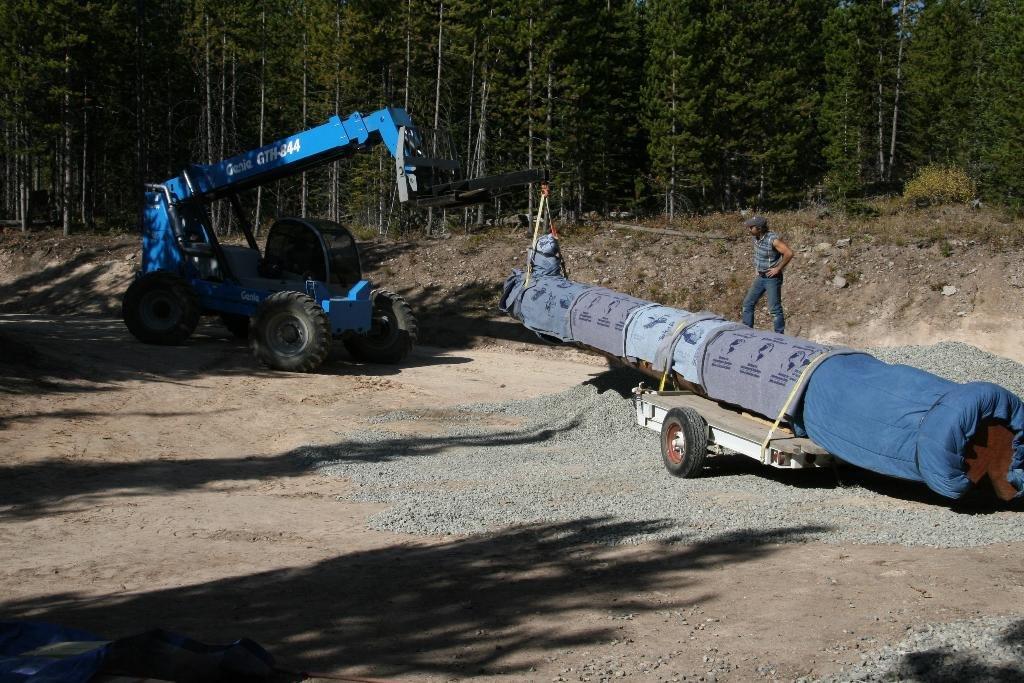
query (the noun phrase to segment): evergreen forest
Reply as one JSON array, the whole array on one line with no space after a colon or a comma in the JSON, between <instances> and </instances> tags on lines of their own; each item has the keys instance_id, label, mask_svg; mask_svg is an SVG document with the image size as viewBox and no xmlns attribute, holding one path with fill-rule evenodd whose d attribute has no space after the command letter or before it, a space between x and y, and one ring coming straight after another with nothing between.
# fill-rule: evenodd
<instances>
[{"instance_id":1,"label":"evergreen forest","mask_svg":"<svg viewBox=\"0 0 1024 683\"><path fill-rule=\"evenodd\" d=\"M1024 205L1024 11L1021 0L490 0L2 0L0 9L0 219L28 224L32 218L54 221L68 231L95 226L126 226L135 223L143 184L173 177L186 163L209 163L357 110L366 113L384 106L405 107L419 127L445 130L463 167L472 177L543 166L552 178L552 207L563 219L622 211L669 216L742 208L786 208L900 192L905 182L928 165L959 168L969 175L984 201L1017 208ZM317 215L384 231L409 224L395 204L394 164L382 145L370 151L267 186L244 200L260 224L281 214ZM443 217L472 223L500 213L527 209L525 192L482 209ZM212 217L221 232L234 230L230 211L217 209Z\"/></svg>"}]
</instances>

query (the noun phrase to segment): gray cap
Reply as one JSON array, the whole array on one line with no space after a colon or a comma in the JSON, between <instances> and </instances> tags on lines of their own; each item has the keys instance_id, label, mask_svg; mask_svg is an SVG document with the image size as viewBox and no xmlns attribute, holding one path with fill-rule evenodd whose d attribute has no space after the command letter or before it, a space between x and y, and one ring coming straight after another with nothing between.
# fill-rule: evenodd
<instances>
[{"instance_id":1,"label":"gray cap","mask_svg":"<svg viewBox=\"0 0 1024 683\"><path fill-rule=\"evenodd\" d=\"M760 229L767 227L768 222L766 218L762 216L755 216L748 219L744 222L744 226L749 228L752 227Z\"/></svg>"}]
</instances>

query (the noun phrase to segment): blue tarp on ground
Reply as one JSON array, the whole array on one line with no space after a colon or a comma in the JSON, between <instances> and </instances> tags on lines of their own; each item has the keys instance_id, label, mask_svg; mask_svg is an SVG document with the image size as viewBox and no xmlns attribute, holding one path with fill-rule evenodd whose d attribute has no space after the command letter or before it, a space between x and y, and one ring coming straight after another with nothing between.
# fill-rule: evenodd
<instances>
[{"instance_id":1,"label":"blue tarp on ground","mask_svg":"<svg viewBox=\"0 0 1024 683\"><path fill-rule=\"evenodd\" d=\"M1002 422L1015 432L1013 465L1009 480L1020 491L1024 491L1024 405L1018 397L998 385L978 382L961 385L909 366L887 364L866 354L839 355L822 361L810 378L798 419L812 440L849 463L880 473L926 483L933 491L950 498L959 498L972 486L965 475L964 457L966 445L982 421L993 419Z\"/></svg>"},{"instance_id":2,"label":"blue tarp on ground","mask_svg":"<svg viewBox=\"0 0 1024 683\"><path fill-rule=\"evenodd\" d=\"M106 655L108 645L104 639L84 631L42 623L24 622L0 622L0 683L86 683L99 670ZM40 656L30 656L22 654L45 646L70 641L98 641L96 648L78 655L57 659Z\"/></svg>"},{"instance_id":3,"label":"blue tarp on ground","mask_svg":"<svg viewBox=\"0 0 1024 683\"><path fill-rule=\"evenodd\" d=\"M269 681L275 676L274 661L271 655L253 641L243 638L225 646L207 645L184 636L158 629L110 642L87 632L50 624L34 622L0 622L0 683L85 683L102 671L115 671L120 675L172 681L204 681L210 683L233 681ZM57 657L24 654L48 645L84 641L96 644L80 654Z\"/></svg>"}]
</instances>

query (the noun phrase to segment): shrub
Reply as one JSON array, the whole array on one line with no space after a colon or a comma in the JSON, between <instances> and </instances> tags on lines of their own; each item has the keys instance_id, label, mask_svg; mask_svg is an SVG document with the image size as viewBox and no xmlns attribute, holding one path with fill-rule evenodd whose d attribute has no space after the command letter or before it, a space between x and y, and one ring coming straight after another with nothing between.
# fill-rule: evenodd
<instances>
[{"instance_id":1,"label":"shrub","mask_svg":"<svg viewBox=\"0 0 1024 683\"><path fill-rule=\"evenodd\" d=\"M965 203L976 196L976 187L974 182L963 169L952 166L948 167L934 164L923 168L905 185L903 197L907 202L922 206L955 203Z\"/></svg>"}]
</instances>

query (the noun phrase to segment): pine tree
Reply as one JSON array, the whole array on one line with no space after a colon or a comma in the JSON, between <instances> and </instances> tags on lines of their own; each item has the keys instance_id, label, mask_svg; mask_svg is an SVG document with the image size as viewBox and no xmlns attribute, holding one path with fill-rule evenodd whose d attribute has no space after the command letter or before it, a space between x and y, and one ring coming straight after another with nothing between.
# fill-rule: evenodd
<instances>
[{"instance_id":1,"label":"pine tree","mask_svg":"<svg viewBox=\"0 0 1024 683\"><path fill-rule=\"evenodd\" d=\"M930 0L918 13L907 55L907 155L912 166L917 167L931 163L957 165L967 169L971 168L976 127L976 99L978 90L981 26L983 0Z\"/></svg>"},{"instance_id":2,"label":"pine tree","mask_svg":"<svg viewBox=\"0 0 1024 683\"><path fill-rule=\"evenodd\" d=\"M1020 106L1024 98L1024 17L1016 0L989 0L983 35L984 55L979 109L982 133L979 137L980 173L982 189L986 197L1019 210L1024 208L1024 109Z\"/></svg>"},{"instance_id":3,"label":"pine tree","mask_svg":"<svg viewBox=\"0 0 1024 683\"><path fill-rule=\"evenodd\" d=\"M889 83L895 88L895 66L885 57L890 53L895 29L892 23L893 8L876 0L857 0L835 6L829 14L824 26L824 41L825 85L821 110L820 126L824 140L823 154L827 164L826 184L831 195L841 200L848 196L860 194L866 186L885 177L886 159L879 150L879 140L885 142L891 139Z\"/></svg>"},{"instance_id":4,"label":"pine tree","mask_svg":"<svg viewBox=\"0 0 1024 683\"><path fill-rule=\"evenodd\" d=\"M649 136L648 151L654 181L664 194L663 210L672 219L680 209L688 211L703 203L704 192L711 184L712 180L704 161L710 154L710 132L706 124L707 106L707 89L715 63L706 57L708 42L702 16L706 10L706 3L698 1L678 2L661 0L647 4L648 22L647 43L649 47L643 95L644 109L643 121Z\"/></svg>"}]
</instances>

